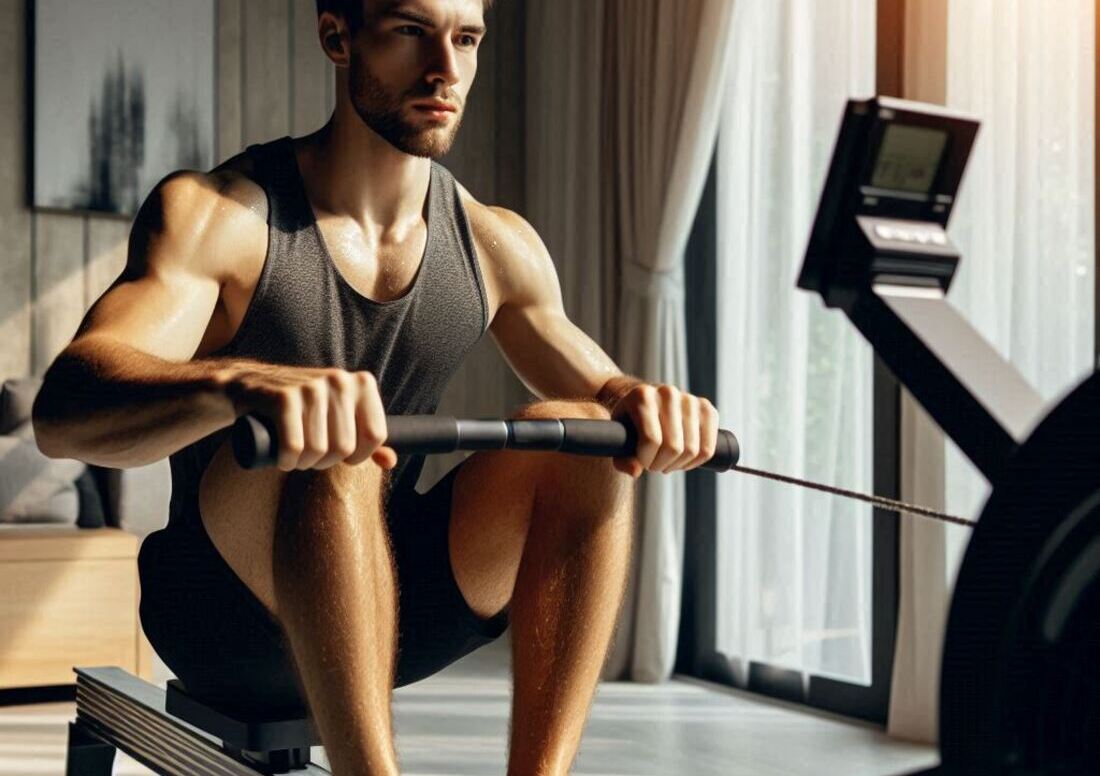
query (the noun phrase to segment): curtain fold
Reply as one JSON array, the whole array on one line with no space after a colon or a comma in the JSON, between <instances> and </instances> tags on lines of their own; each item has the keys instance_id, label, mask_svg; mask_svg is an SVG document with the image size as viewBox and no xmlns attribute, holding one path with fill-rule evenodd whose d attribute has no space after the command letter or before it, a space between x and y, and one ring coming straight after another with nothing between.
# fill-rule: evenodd
<instances>
[{"instance_id":1,"label":"curtain fold","mask_svg":"<svg viewBox=\"0 0 1100 776\"><path fill-rule=\"evenodd\" d=\"M719 407L742 441L746 465L868 492L872 485L872 361L870 348L844 318L795 285L846 101L875 91L875 0L839 0L826 6L789 0L738 4L732 63L720 132L718 170L717 362ZM729 475L717 482L716 645L740 686L747 685L751 663L862 684L871 680L871 509L865 505L751 477Z\"/></svg>"},{"instance_id":2,"label":"curtain fold","mask_svg":"<svg viewBox=\"0 0 1100 776\"><path fill-rule=\"evenodd\" d=\"M1095 127L1095 5L1093 0L951 0L947 7L947 105L978 117L982 124L949 229L963 257L949 296L952 303L1051 404L1094 369L1095 270L1094 149ZM939 658L955 577L971 532L962 527L941 525L909 526L902 524L899 626L888 731L895 737L934 743L938 736ZM903 497L925 502L937 496L949 512L978 517L990 487L952 442L916 438L907 444L921 456L912 463Z\"/></svg>"},{"instance_id":3,"label":"curtain fold","mask_svg":"<svg viewBox=\"0 0 1100 776\"><path fill-rule=\"evenodd\" d=\"M617 678L627 676L638 681L659 682L669 677L674 663L679 626L684 537L685 484L683 474L655 475L646 473L637 482L635 557L617 637L610 652L604 676ZM634 263L624 263L620 307L620 366L627 371L651 381L686 386L688 373L682 268L666 273L648 271Z\"/></svg>"},{"instance_id":4,"label":"curtain fold","mask_svg":"<svg viewBox=\"0 0 1100 776\"><path fill-rule=\"evenodd\" d=\"M623 370L649 382L688 388L683 276L684 253L704 184L716 136L733 14L731 0L686 0L674 4L657 0L607 0L606 27L609 138L617 152L606 160L616 196L615 242L622 258L616 359ZM665 475L645 473L637 484L635 560L617 633L603 676L656 682L671 676L679 627L683 556L685 482L683 473Z\"/></svg>"},{"instance_id":5,"label":"curtain fold","mask_svg":"<svg viewBox=\"0 0 1100 776\"><path fill-rule=\"evenodd\" d=\"M605 178L603 170L603 27L598 21L603 19L605 0L589 0L585 2L535 3L527 4L526 115L526 216L539 233L554 260L560 278L566 315L609 353L613 351L615 314L617 307L617 257L605 250Z\"/></svg>"},{"instance_id":6,"label":"curtain fold","mask_svg":"<svg viewBox=\"0 0 1100 776\"><path fill-rule=\"evenodd\" d=\"M608 352L624 371L654 383L669 383L687 390L683 257L714 146L733 9L731 0L595 0L584 3L537 3L528 7L528 112L527 191L528 215L557 262L567 314ZM684 527L684 475L646 475L637 482L635 557L619 624L603 676L659 682L671 675L679 627Z\"/></svg>"}]
</instances>

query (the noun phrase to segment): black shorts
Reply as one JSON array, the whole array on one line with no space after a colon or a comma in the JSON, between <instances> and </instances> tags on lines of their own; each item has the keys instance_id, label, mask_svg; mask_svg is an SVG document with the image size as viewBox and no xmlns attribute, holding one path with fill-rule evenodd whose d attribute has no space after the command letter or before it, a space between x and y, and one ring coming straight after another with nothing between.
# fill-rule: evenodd
<instances>
[{"instance_id":1,"label":"black shorts","mask_svg":"<svg viewBox=\"0 0 1100 776\"><path fill-rule=\"evenodd\" d=\"M141 583L140 618L146 634L160 658L192 693L226 706L248 705L279 713L298 713L307 708L287 641L279 624L216 550L197 513L145 538L138 560ZM500 636L508 624L508 610L486 620L471 611L455 581L448 550L448 531L454 482L460 463L425 494L413 492L391 497L387 515L398 578L399 616L395 687L423 679Z\"/></svg>"}]
</instances>

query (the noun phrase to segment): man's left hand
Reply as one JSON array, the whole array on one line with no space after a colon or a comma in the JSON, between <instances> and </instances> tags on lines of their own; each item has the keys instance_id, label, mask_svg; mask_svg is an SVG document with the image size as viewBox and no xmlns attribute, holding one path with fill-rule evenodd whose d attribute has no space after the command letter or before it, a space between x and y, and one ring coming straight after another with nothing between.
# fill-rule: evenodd
<instances>
[{"instance_id":1,"label":"man's left hand","mask_svg":"<svg viewBox=\"0 0 1100 776\"><path fill-rule=\"evenodd\" d=\"M629 418L637 432L637 445L635 457L613 458L614 468L637 479L645 471L666 473L695 468L714 456L719 428L719 413L708 399L684 392L671 385L641 383L634 386L615 403L611 410L611 419Z\"/></svg>"}]
</instances>

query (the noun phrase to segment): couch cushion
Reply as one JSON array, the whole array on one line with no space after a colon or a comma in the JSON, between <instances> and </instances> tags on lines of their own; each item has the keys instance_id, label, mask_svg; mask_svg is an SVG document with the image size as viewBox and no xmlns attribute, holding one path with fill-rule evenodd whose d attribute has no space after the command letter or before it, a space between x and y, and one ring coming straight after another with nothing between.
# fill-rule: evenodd
<instances>
[{"instance_id":1,"label":"couch cushion","mask_svg":"<svg viewBox=\"0 0 1100 776\"><path fill-rule=\"evenodd\" d=\"M167 458L145 466L121 469L91 466L76 473L65 488L66 494L55 508L68 510L69 503L79 503L81 527L94 527L105 522L142 536L162 527L167 523L171 486L170 464ZM29 423L34 400L42 384L42 379L37 377L7 378L0 389L0 434L8 433L26 423L24 432L32 434ZM4 471L5 465L0 461L0 479L11 476Z\"/></svg>"},{"instance_id":2,"label":"couch cushion","mask_svg":"<svg viewBox=\"0 0 1100 776\"><path fill-rule=\"evenodd\" d=\"M34 400L42 384L41 377L23 377L6 379L0 387L0 434L7 434L21 424L30 419Z\"/></svg>"},{"instance_id":3,"label":"couch cushion","mask_svg":"<svg viewBox=\"0 0 1100 776\"><path fill-rule=\"evenodd\" d=\"M106 507L92 466L88 466L85 471L74 482L78 494L79 504L79 511L77 526L83 528L98 528L107 526Z\"/></svg>"},{"instance_id":4,"label":"couch cushion","mask_svg":"<svg viewBox=\"0 0 1100 776\"><path fill-rule=\"evenodd\" d=\"M115 524L133 534L143 537L167 525L172 487L170 461L166 458L147 465L122 469L108 469L106 479L107 503Z\"/></svg>"},{"instance_id":5,"label":"couch cushion","mask_svg":"<svg viewBox=\"0 0 1100 776\"><path fill-rule=\"evenodd\" d=\"M0 435L0 523L50 522L75 524L79 515L80 500L75 481L86 472L87 466L82 462L70 459L52 459L41 453L35 441L30 422L26 421L8 433Z\"/></svg>"}]
</instances>

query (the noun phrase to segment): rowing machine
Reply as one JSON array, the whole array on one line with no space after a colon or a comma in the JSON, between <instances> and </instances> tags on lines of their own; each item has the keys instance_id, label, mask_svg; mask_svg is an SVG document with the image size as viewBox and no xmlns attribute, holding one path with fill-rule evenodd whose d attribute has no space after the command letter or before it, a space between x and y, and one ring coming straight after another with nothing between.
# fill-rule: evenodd
<instances>
[{"instance_id":1,"label":"rowing machine","mask_svg":"<svg viewBox=\"0 0 1100 776\"><path fill-rule=\"evenodd\" d=\"M847 105L798 285L820 294L827 306L842 309L899 379L991 483L992 490L976 525L958 573L945 636L940 684L939 736L943 774L1080 774L1100 772L1100 684L1094 663L1100 656L1100 377L1094 372L1048 412L1032 387L945 300L960 257L945 232L979 122L942 108L880 97Z\"/></svg>"}]
</instances>

